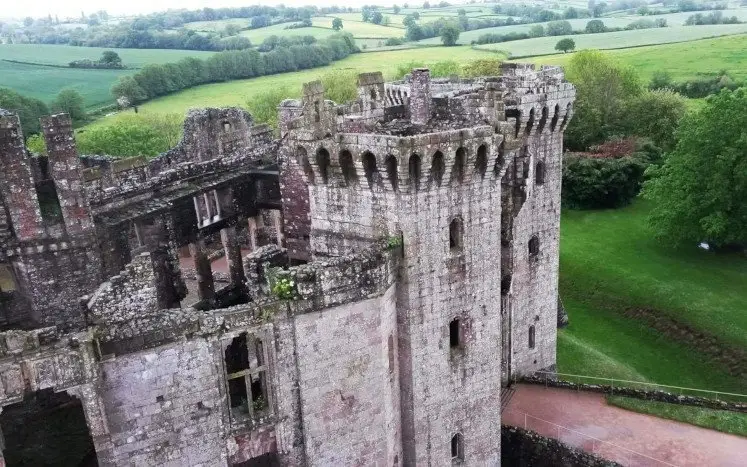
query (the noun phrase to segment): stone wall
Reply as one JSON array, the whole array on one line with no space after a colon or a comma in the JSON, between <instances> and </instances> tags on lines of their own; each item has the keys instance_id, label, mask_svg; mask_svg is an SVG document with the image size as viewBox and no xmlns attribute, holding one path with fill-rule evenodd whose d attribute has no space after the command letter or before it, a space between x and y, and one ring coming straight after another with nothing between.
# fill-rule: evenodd
<instances>
[{"instance_id":1,"label":"stone wall","mask_svg":"<svg viewBox=\"0 0 747 467\"><path fill-rule=\"evenodd\" d=\"M544 437L534 432L513 427L503 426L502 431L502 446L501 463L508 466L555 467L621 467L618 463L604 459L554 439Z\"/></svg>"},{"instance_id":2,"label":"stone wall","mask_svg":"<svg viewBox=\"0 0 747 467\"><path fill-rule=\"evenodd\" d=\"M320 314L305 314L297 317L296 322L300 395L303 420L303 427L308 465L371 465L379 463L395 465L401 457L399 421L399 388L394 346L397 338L396 326L395 288L393 285L383 296L327 309Z\"/></svg>"},{"instance_id":3,"label":"stone wall","mask_svg":"<svg viewBox=\"0 0 747 467\"><path fill-rule=\"evenodd\" d=\"M111 440L110 453L98 453L111 459L114 465L156 465L171 466L226 465L227 452L224 437L225 398L220 358L221 348L216 342L199 338L160 347L152 350L117 357L101 363L103 379L101 391L108 421Z\"/></svg>"}]
</instances>

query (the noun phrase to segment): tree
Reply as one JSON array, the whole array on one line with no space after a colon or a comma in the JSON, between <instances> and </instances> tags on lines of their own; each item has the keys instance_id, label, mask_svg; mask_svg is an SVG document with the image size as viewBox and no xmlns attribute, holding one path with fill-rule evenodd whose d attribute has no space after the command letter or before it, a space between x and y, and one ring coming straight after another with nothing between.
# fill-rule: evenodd
<instances>
[{"instance_id":1,"label":"tree","mask_svg":"<svg viewBox=\"0 0 747 467\"><path fill-rule=\"evenodd\" d=\"M122 65L122 61L120 57L117 52L111 51L104 51L100 60L100 62L115 67L119 67Z\"/></svg>"},{"instance_id":2,"label":"tree","mask_svg":"<svg viewBox=\"0 0 747 467\"><path fill-rule=\"evenodd\" d=\"M180 139L182 118L178 116L155 114L131 114L120 115L111 123L95 126L80 133L76 136L76 142L80 152L84 154L104 154L123 157L139 156L143 155L152 157L168 150Z\"/></svg>"},{"instance_id":3,"label":"tree","mask_svg":"<svg viewBox=\"0 0 747 467\"><path fill-rule=\"evenodd\" d=\"M24 26L29 27L33 25L34 21L32 17L25 17L23 21Z\"/></svg>"},{"instance_id":4,"label":"tree","mask_svg":"<svg viewBox=\"0 0 747 467\"><path fill-rule=\"evenodd\" d=\"M548 36L567 35L573 33L572 25L567 21L564 20L560 21L552 21L546 24L546 33Z\"/></svg>"},{"instance_id":5,"label":"tree","mask_svg":"<svg viewBox=\"0 0 747 467\"><path fill-rule=\"evenodd\" d=\"M540 24L536 24L531 27L529 31L529 35L532 37L541 37L545 35L545 31L543 26Z\"/></svg>"},{"instance_id":6,"label":"tree","mask_svg":"<svg viewBox=\"0 0 747 467\"><path fill-rule=\"evenodd\" d=\"M370 7L364 6L361 11L362 21L367 22L371 21L371 17L373 12Z\"/></svg>"},{"instance_id":7,"label":"tree","mask_svg":"<svg viewBox=\"0 0 747 467\"><path fill-rule=\"evenodd\" d=\"M602 33L606 31L606 27L602 20L595 19L590 21L586 24L585 31L588 33Z\"/></svg>"},{"instance_id":8,"label":"tree","mask_svg":"<svg viewBox=\"0 0 747 467\"><path fill-rule=\"evenodd\" d=\"M64 89L58 93L58 94L51 106L53 111L67 113L74 122L80 122L86 118L84 100L80 93L73 89Z\"/></svg>"},{"instance_id":9,"label":"tree","mask_svg":"<svg viewBox=\"0 0 747 467\"><path fill-rule=\"evenodd\" d=\"M336 31L343 29L343 24L342 19L336 17L336 18L333 19L332 24L332 28Z\"/></svg>"},{"instance_id":10,"label":"tree","mask_svg":"<svg viewBox=\"0 0 747 467\"><path fill-rule=\"evenodd\" d=\"M678 127L680 120L687 110L686 99L680 95L669 90L664 90L647 91L633 98L625 103L624 129L626 133L643 137L650 139L655 145L667 151L673 148L676 142L675 133Z\"/></svg>"},{"instance_id":11,"label":"tree","mask_svg":"<svg viewBox=\"0 0 747 467\"><path fill-rule=\"evenodd\" d=\"M575 53L566 68L566 77L575 86L577 91L573 117L565 133L566 146L572 150L586 150L589 146L606 140L612 135L620 133L625 113L625 103L643 92L643 87L634 69L620 64L607 55L595 50L585 50Z\"/></svg>"},{"instance_id":12,"label":"tree","mask_svg":"<svg viewBox=\"0 0 747 467\"><path fill-rule=\"evenodd\" d=\"M379 11L374 11L371 16L371 22L374 24L381 24L383 20L383 14Z\"/></svg>"},{"instance_id":13,"label":"tree","mask_svg":"<svg viewBox=\"0 0 747 467\"><path fill-rule=\"evenodd\" d=\"M400 14L398 13L402 10L401 9L398 5L394 5L393 8L393 13L396 14Z\"/></svg>"},{"instance_id":14,"label":"tree","mask_svg":"<svg viewBox=\"0 0 747 467\"><path fill-rule=\"evenodd\" d=\"M135 105L148 99L148 95L135 79L131 76L124 76L119 78L117 82L112 86L111 91L112 95L117 99L121 97L126 97L129 103ZM199 85L199 82L194 83Z\"/></svg>"},{"instance_id":15,"label":"tree","mask_svg":"<svg viewBox=\"0 0 747 467\"><path fill-rule=\"evenodd\" d=\"M423 4L423 8L425 9L429 9L430 7L430 3L427 1L426 0Z\"/></svg>"},{"instance_id":16,"label":"tree","mask_svg":"<svg viewBox=\"0 0 747 467\"><path fill-rule=\"evenodd\" d=\"M460 29L455 25L447 25L442 29L441 34L441 38L443 45L448 46L452 46L456 45L458 39L460 34Z\"/></svg>"},{"instance_id":17,"label":"tree","mask_svg":"<svg viewBox=\"0 0 747 467\"><path fill-rule=\"evenodd\" d=\"M722 90L719 94L707 99L705 105L695 112L686 114L679 127L677 146L667 157L662 167L651 172L652 178L644 184L644 196L655 202L649 221L658 237L679 244L705 241L716 247L747 246L747 179L747 138L744 131L747 126L747 93L743 88L735 91Z\"/></svg>"},{"instance_id":18,"label":"tree","mask_svg":"<svg viewBox=\"0 0 747 467\"><path fill-rule=\"evenodd\" d=\"M554 49L566 53L575 49L575 41L570 38L562 38L556 45Z\"/></svg>"},{"instance_id":19,"label":"tree","mask_svg":"<svg viewBox=\"0 0 747 467\"><path fill-rule=\"evenodd\" d=\"M8 88L0 88L0 108L9 110L18 114L24 136L28 136L40 132L40 125L39 118L49 114L49 109L45 103L37 99L30 98L23 96Z\"/></svg>"}]
</instances>

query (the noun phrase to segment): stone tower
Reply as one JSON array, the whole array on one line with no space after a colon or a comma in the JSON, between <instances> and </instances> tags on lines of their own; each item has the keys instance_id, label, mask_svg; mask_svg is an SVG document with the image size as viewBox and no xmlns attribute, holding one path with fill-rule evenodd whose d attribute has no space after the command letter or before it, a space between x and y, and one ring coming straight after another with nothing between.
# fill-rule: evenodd
<instances>
[{"instance_id":1,"label":"stone tower","mask_svg":"<svg viewBox=\"0 0 747 467\"><path fill-rule=\"evenodd\" d=\"M430 80L428 70L414 70L410 81L386 84L382 117L371 121L374 75L361 77L359 99L327 134L303 126L305 115L315 115L315 121L333 120L333 108L324 106L327 115L317 116L321 90L319 82L305 87L314 91L302 100L298 125L286 124L287 177L292 168L302 168L309 192L310 256L318 258L352 254L381 239L404 248L396 296L397 318L397 354L400 390L400 423L403 465L438 463L450 457L469 459L472 465L496 465L500 458L500 385L513 376L554 367L555 357L560 188L560 163L562 136L575 92L558 69L507 66L500 78L465 81Z\"/></svg>"}]
</instances>

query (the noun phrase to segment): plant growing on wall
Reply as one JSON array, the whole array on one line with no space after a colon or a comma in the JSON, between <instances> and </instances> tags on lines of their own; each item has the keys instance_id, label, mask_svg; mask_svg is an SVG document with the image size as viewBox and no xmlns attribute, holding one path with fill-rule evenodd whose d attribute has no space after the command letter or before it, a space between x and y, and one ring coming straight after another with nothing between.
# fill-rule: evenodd
<instances>
[{"instance_id":1,"label":"plant growing on wall","mask_svg":"<svg viewBox=\"0 0 747 467\"><path fill-rule=\"evenodd\" d=\"M278 298L282 300L291 300L296 298L297 294L295 285L295 281L289 278L278 278L272 286L272 293Z\"/></svg>"}]
</instances>

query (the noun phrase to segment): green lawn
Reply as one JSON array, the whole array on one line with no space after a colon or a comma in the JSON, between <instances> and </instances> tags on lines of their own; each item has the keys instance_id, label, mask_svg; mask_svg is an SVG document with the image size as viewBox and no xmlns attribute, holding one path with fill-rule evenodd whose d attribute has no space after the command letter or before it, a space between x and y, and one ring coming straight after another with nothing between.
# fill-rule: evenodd
<instances>
[{"instance_id":1,"label":"green lawn","mask_svg":"<svg viewBox=\"0 0 747 467\"><path fill-rule=\"evenodd\" d=\"M649 80L655 71L666 70L676 81L691 78L700 73L715 73L722 69L727 69L735 78L747 78L747 35L736 35L727 37L700 40L689 42L659 45L608 51L610 55L634 67L644 80ZM565 65L573 55L569 53L521 59L518 61L530 61L538 64Z\"/></svg>"},{"instance_id":2,"label":"green lawn","mask_svg":"<svg viewBox=\"0 0 747 467\"><path fill-rule=\"evenodd\" d=\"M747 33L747 24L684 26L612 32L607 33L566 36L561 37L571 37L575 42L577 50L590 48L603 49L616 49L679 42L692 41L707 38ZM543 37L475 46L481 49L506 51L511 56L517 57L557 53L555 47L561 36Z\"/></svg>"},{"instance_id":3,"label":"green lawn","mask_svg":"<svg viewBox=\"0 0 747 467\"><path fill-rule=\"evenodd\" d=\"M704 408L653 401L649 401L633 398L614 396L608 396L607 400L609 404L629 410L652 415L736 435L747 436L747 414L728 411Z\"/></svg>"},{"instance_id":4,"label":"green lawn","mask_svg":"<svg viewBox=\"0 0 747 467\"><path fill-rule=\"evenodd\" d=\"M71 61L81 59L99 59L105 50L114 50L119 54L125 66L133 68L139 68L147 64L175 62L182 58L192 56L203 57L210 56L213 52L182 50L156 49L118 49L61 45L35 44L0 44L0 60L16 60L35 63L58 65L66 65Z\"/></svg>"},{"instance_id":5,"label":"green lawn","mask_svg":"<svg viewBox=\"0 0 747 467\"><path fill-rule=\"evenodd\" d=\"M697 351L664 336L643 324L622 315L622 311L630 307L652 308L692 327L716 336L725 344L742 348L747 347L747 263L743 257L706 252L694 247L676 250L656 241L647 227L646 218L649 208L648 202L638 201L633 205L622 209L598 211L563 211L561 223L560 291L570 318L570 327L559 332L558 367L561 372L649 381L678 386L744 393L747 381L729 375Z\"/></svg>"}]
</instances>

